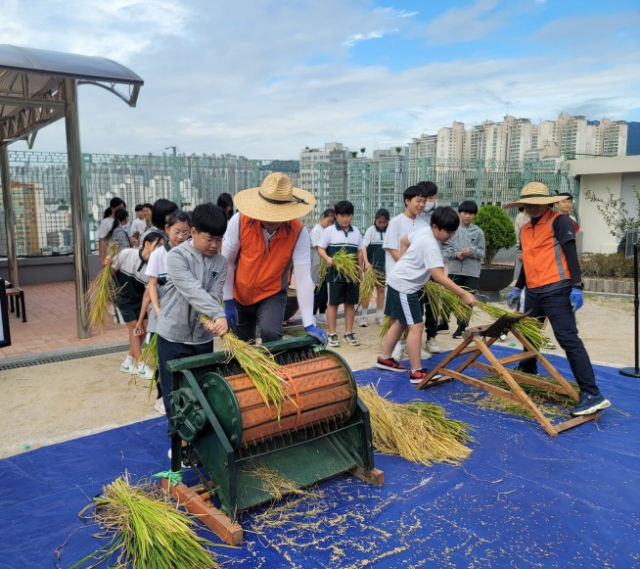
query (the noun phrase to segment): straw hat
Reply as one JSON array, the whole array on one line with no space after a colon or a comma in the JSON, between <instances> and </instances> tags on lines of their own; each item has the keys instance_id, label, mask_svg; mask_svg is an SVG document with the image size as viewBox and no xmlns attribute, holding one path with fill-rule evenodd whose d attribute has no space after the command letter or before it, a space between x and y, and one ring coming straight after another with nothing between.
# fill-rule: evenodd
<instances>
[{"instance_id":1,"label":"straw hat","mask_svg":"<svg viewBox=\"0 0 640 569\"><path fill-rule=\"evenodd\" d=\"M522 188L519 200L504 205L502 209L507 209L527 205L547 205L565 200L566 196L551 195L548 187L544 184L540 182L530 182Z\"/></svg>"},{"instance_id":2,"label":"straw hat","mask_svg":"<svg viewBox=\"0 0 640 569\"><path fill-rule=\"evenodd\" d=\"M299 188L294 188L289 178L281 172L270 173L265 179L260 187L247 189L240 192L234 197L234 205L242 213L254 219L270 222L283 222L299 218L310 212L315 204L315 197L309 192Z\"/></svg>"}]
</instances>

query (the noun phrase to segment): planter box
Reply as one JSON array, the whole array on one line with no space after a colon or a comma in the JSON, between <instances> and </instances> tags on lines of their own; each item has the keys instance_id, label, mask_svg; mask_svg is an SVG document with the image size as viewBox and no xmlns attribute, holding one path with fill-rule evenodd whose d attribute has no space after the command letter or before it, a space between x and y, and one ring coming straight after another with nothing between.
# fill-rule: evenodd
<instances>
[{"instance_id":1,"label":"planter box","mask_svg":"<svg viewBox=\"0 0 640 569\"><path fill-rule=\"evenodd\" d=\"M488 298L489 301L494 302L501 300L499 292L509 286L513 279L514 271L514 266L506 265L498 265L494 264L491 268L482 267L479 279L479 285L480 293Z\"/></svg>"},{"instance_id":2,"label":"planter box","mask_svg":"<svg viewBox=\"0 0 640 569\"><path fill-rule=\"evenodd\" d=\"M607 279L583 278L584 290L591 292L599 292L630 295L634 294L634 284L633 280L623 279Z\"/></svg>"}]
</instances>

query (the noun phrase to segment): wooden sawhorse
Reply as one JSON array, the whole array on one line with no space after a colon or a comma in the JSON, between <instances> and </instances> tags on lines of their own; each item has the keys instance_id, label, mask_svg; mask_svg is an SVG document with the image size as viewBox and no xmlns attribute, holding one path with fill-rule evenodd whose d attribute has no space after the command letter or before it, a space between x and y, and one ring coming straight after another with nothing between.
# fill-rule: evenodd
<instances>
[{"instance_id":1,"label":"wooden sawhorse","mask_svg":"<svg viewBox=\"0 0 640 569\"><path fill-rule=\"evenodd\" d=\"M555 437L561 432L600 417L597 413L578 417L553 425L521 387L519 382L537 386L567 395L577 401L579 397L578 393L552 365L513 325L526 315L507 314L501 317L492 324L467 329L463 335L464 341L427 375L417 387L419 389L432 387L456 379L468 384L488 391L496 395L513 400L527 408L550 436ZM504 331L509 330L524 346L526 350L521 353L499 359L491 352L490 348ZM505 368L506 364L523 361L534 357L559 384L551 383L542 379L533 378L516 370ZM463 373L469 366L500 375L510 388L510 390L493 385ZM446 367L453 359L464 355L469 355L456 369ZM489 365L477 361L482 354L488 359Z\"/></svg>"}]
</instances>

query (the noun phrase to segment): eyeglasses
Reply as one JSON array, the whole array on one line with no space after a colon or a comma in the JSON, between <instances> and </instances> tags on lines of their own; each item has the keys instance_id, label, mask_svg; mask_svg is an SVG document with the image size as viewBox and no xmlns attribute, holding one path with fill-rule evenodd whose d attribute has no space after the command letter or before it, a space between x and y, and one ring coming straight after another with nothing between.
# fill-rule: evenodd
<instances>
[{"instance_id":1,"label":"eyeglasses","mask_svg":"<svg viewBox=\"0 0 640 569\"><path fill-rule=\"evenodd\" d=\"M176 229L174 230L172 230L172 232L175 236L180 237L188 238L191 234L191 232L190 231L186 231L182 232Z\"/></svg>"}]
</instances>

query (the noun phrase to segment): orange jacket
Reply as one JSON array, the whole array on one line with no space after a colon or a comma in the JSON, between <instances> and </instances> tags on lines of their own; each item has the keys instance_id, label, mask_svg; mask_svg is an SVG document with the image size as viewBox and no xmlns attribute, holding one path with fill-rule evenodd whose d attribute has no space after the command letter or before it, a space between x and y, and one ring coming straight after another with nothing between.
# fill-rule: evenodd
<instances>
[{"instance_id":1,"label":"orange jacket","mask_svg":"<svg viewBox=\"0 0 640 569\"><path fill-rule=\"evenodd\" d=\"M555 238L552 225L557 216L564 215L549 209L539 220L534 228L531 222L526 223L522 228L520 236L522 251L522 259L526 276L526 283L528 288L535 288L571 278L567 262L561 246Z\"/></svg>"},{"instance_id":2,"label":"orange jacket","mask_svg":"<svg viewBox=\"0 0 640 569\"><path fill-rule=\"evenodd\" d=\"M290 278L294 248L301 231L305 226L298 220L294 220L283 223L267 247L260 222L241 214L240 227L240 249L237 262L233 294L235 300L245 306L254 304L279 292L287 289Z\"/></svg>"}]
</instances>

